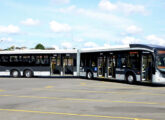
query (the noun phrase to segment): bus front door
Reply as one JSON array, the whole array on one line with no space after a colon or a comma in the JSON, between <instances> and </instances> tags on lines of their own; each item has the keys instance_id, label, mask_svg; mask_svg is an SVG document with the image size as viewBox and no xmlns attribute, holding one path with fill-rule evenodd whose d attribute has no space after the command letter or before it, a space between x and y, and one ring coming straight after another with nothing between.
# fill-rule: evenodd
<instances>
[{"instance_id":1,"label":"bus front door","mask_svg":"<svg viewBox=\"0 0 165 120\"><path fill-rule=\"evenodd\" d=\"M61 74L61 61L60 56L55 56L51 58L51 75L55 75L60 76Z\"/></svg>"},{"instance_id":2,"label":"bus front door","mask_svg":"<svg viewBox=\"0 0 165 120\"><path fill-rule=\"evenodd\" d=\"M105 76L106 62L106 57L105 57L101 56L103 57L98 57L98 77L102 78L106 77Z\"/></svg>"},{"instance_id":3,"label":"bus front door","mask_svg":"<svg viewBox=\"0 0 165 120\"><path fill-rule=\"evenodd\" d=\"M73 63L73 59L74 61L73 57L69 56L64 56L63 59L63 74L67 76L69 75L70 76L71 75L72 77L73 73L74 66Z\"/></svg>"},{"instance_id":4,"label":"bus front door","mask_svg":"<svg viewBox=\"0 0 165 120\"><path fill-rule=\"evenodd\" d=\"M152 56L151 54L143 54L142 57L142 73L141 71L142 75L142 81L144 81L148 82L152 81L152 63L153 65Z\"/></svg>"},{"instance_id":5,"label":"bus front door","mask_svg":"<svg viewBox=\"0 0 165 120\"><path fill-rule=\"evenodd\" d=\"M108 72L108 78L115 78L115 56L110 56L108 59L107 63L108 67L107 74Z\"/></svg>"}]
</instances>

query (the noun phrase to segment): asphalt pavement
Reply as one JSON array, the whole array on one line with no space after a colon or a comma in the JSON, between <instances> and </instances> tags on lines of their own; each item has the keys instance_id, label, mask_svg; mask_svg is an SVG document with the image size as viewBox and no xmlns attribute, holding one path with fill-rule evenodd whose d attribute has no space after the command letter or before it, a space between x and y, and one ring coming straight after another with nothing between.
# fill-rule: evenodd
<instances>
[{"instance_id":1,"label":"asphalt pavement","mask_svg":"<svg viewBox=\"0 0 165 120\"><path fill-rule=\"evenodd\" d=\"M130 85L123 82L107 81L95 80L91 80L76 78L6 78L0 77L0 120L165 120L165 85L160 85L140 84Z\"/></svg>"}]
</instances>

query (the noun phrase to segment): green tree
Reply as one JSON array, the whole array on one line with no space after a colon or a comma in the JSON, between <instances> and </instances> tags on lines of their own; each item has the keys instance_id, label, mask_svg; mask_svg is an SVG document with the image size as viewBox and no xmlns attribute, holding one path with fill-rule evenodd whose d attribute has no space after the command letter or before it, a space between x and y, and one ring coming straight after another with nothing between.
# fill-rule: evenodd
<instances>
[{"instance_id":1,"label":"green tree","mask_svg":"<svg viewBox=\"0 0 165 120\"><path fill-rule=\"evenodd\" d=\"M13 46L10 47L4 50L14 50L15 48L14 44Z\"/></svg>"},{"instance_id":2,"label":"green tree","mask_svg":"<svg viewBox=\"0 0 165 120\"><path fill-rule=\"evenodd\" d=\"M36 45L35 48L36 49L40 49L44 50L46 48L40 43Z\"/></svg>"}]
</instances>

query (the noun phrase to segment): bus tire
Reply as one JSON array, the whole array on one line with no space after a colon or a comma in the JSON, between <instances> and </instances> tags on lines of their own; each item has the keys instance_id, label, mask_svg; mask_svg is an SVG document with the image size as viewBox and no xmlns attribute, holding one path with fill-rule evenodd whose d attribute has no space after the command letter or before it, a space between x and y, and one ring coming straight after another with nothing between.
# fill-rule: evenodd
<instances>
[{"instance_id":1,"label":"bus tire","mask_svg":"<svg viewBox=\"0 0 165 120\"><path fill-rule=\"evenodd\" d=\"M29 78L31 78L33 76L33 72L30 70L25 70L24 73L24 77Z\"/></svg>"},{"instance_id":2,"label":"bus tire","mask_svg":"<svg viewBox=\"0 0 165 120\"><path fill-rule=\"evenodd\" d=\"M132 84L136 82L136 78L135 75L131 74L127 74L126 77L126 79L127 83Z\"/></svg>"},{"instance_id":3,"label":"bus tire","mask_svg":"<svg viewBox=\"0 0 165 120\"><path fill-rule=\"evenodd\" d=\"M11 76L15 78L20 76L20 72L19 71L14 69L14 70L11 71Z\"/></svg>"},{"instance_id":4,"label":"bus tire","mask_svg":"<svg viewBox=\"0 0 165 120\"><path fill-rule=\"evenodd\" d=\"M91 71L88 71L87 74L87 79L92 79L93 77L93 75Z\"/></svg>"}]
</instances>

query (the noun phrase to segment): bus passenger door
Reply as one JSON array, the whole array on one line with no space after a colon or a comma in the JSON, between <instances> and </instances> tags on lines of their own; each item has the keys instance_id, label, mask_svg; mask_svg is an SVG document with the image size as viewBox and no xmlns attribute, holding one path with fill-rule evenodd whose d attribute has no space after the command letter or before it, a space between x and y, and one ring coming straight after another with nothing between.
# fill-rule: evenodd
<instances>
[{"instance_id":1,"label":"bus passenger door","mask_svg":"<svg viewBox=\"0 0 165 120\"><path fill-rule=\"evenodd\" d=\"M152 68L153 60L152 59L152 55L150 54L142 54L142 73L141 71L142 75L142 81L144 81L148 82L152 81L152 70L153 72Z\"/></svg>"},{"instance_id":2,"label":"bus passenger door","mask_svg":"<svg viewBox=\"0 0 165 120\"><path fill-rule=\"evenodd\" d=\"M51 59L51 75L56 75L60 76L61 74L61 61L60 56L53 56Z\"/></svg>"},{"instance_id":3,"label":"bus passenger door","mask_svg":"<svg viewBox=\"0 0 165 120\"><path fill-rule=\"evenodd\" d=\"M98 57L98 77L102 78L103 77L104 78L105 77L105 73L106 65L105 66L106 62L106 57L104 56L100 56L102 57Z\"/></svg>"},{"instance_id":4,"label":"bus passenger door","mask_svg":"<svg viewBox=\"0 0 165 120\"><path fill-rule=\"evenodd\" d=\"M64 56L63 59L63 74L66 75L73 75L73 69L74 65L73 64L73 59L74 61L73 57L69 56Z\"/></svg>"},{"instance_id":5,"label":"bus passenger door","mask_svg":"<svg viewBox=\"0 0 165 120\"><path fill-rule=\"evenodd\" d=\"M108 72L108 78L115 78L115 56L109 56L107 64L108 66L107 74Z\"/></svg>"}]
</instances>

